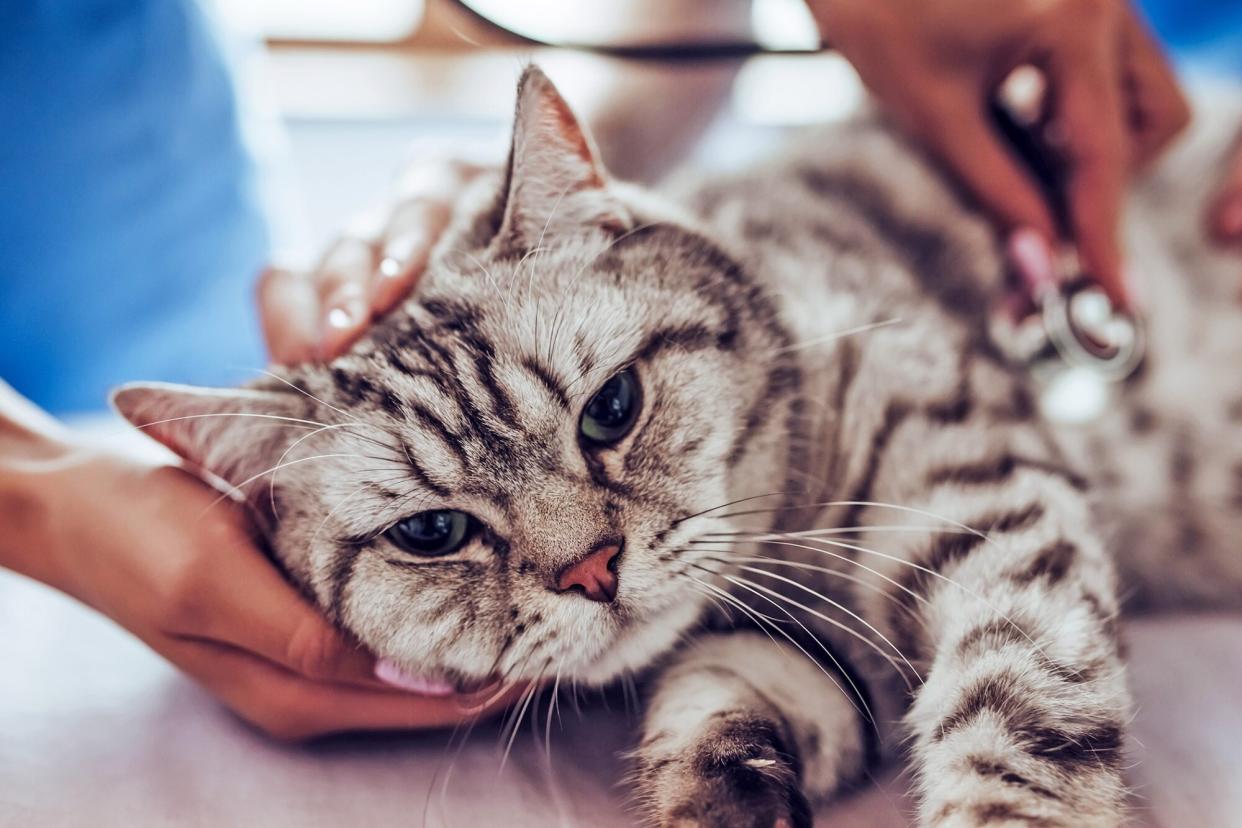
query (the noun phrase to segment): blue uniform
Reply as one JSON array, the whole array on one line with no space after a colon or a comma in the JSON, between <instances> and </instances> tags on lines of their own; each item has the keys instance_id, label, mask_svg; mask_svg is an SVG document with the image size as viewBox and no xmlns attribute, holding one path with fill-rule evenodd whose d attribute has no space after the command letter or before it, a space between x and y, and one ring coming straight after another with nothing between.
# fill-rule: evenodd
<instances>
[{"instance_id":1,"label":"blue uniform","mask_svg":"<svg viewBox=\"0 0 1242 828\"><path fill-rule=\"evenodd\" d=\"M210 383L230 381L265 362L254 316L253 282L266 257L266 229L255 191L252 164L242 144L233 85L208 21L193 0L4 0L0 5L0 376L32 400L56 412L101 410L109 387L128 379L160 379Z\"/></svg>"}]
</instances>

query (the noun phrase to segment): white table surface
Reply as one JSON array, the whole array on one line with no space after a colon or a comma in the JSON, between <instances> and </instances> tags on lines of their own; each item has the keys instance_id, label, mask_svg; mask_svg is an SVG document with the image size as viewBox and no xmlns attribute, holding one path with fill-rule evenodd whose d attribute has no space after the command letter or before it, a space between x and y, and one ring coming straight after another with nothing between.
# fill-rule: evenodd
<instances>
[{"instance_id":1,"label":"white table surface","mask_svg":"<svg viewBox=\"0 0 1242 828\"><path fill-rule=\"evenodd\" d=\"M37 584L0 572L0 826L334 826L620 826L630 824L617 783L623 770L615 752L625 747L634 720L618 711L588 708L581 719L567 703L552 730L550 762L543 741L543 711L537 731L526 724L504 769L500 769L497 728L489 725L474 733L454 760L447 733L340 738L303 748L273 744L246 728L134 638L91 611ZM1198 617L1142 621L1131 624L1132 680L1140 705L1133 729L1131 784L1136 788L1136 825L1175 828L1230 828L1242 825L1242 617ZM910 824L904 779L890 770L880 775L881 782L822 812L818 824L844 828L897 828Z\"/></svg>"}]
</instances>

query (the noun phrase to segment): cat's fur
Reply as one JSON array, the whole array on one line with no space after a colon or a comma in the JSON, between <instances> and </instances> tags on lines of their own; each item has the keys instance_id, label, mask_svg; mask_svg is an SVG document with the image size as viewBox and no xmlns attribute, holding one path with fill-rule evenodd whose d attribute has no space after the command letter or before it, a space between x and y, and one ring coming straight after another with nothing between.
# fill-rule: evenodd
<instances>
[{"instance_id":1,"label":"cat's fur","mask_svg":"<svg viewBox=\"0 0 1242 828\"><path fill-rule=\"evenodd\" d=\"M331 365L289 367L241 392L134 385L117 393L120 411L200 466L242 488L264 521L275 557L324 611L371 649L417 673L465 683L493 677L607 683L632 670L650 679L644 731L634 753L634 791L645 816L658 825L809 825L811 809L857 778L878 753L907 749L921 790L920 823L931 826L1114 826L1124 819L1123 742L1130 707L1118 639L1112 540L1129 588L1149 603L1242 599L1242 563L1227 545L1239 536L1239 380L1242 315L1228 302L1195 303L1225 271L1185 234L1155 233L1174 201L1160 180L1136 247L1175 301L1161 298L1147 371L1101 426L1059 434L1040 418L1025 376L1006 365L985 335L984 316L1003 274L994 234L913 150L877 123L847 124L768 165L670 199L609 182L568 108L536 69L522 78L509 169L473 192L473 208L447 233L416 295ZM620 368L633 365L642 384L643 410L632 434L612 450L585 448L576 434L581 407ZM381 532L410 514L439 507L470 511L487 528L458 554L425 560L400 552ZM604 540L623 540L617 601L606 605L555 589L557 573ZM1195 325L1160 322L1195 313Z\"/></svg>"}]
</instances>

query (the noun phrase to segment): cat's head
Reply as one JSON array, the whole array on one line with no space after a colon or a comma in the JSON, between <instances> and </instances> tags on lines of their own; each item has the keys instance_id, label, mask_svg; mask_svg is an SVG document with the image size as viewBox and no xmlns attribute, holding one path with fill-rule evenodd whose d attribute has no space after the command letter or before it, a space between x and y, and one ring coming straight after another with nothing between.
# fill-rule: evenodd
<instances>
[{"instance_id":1,"label":"cat's head","mask_svg":"<svg viewBox=\"0 0 1242 828\"><path fill-rule=\"evenodd\" d=\"M590 684L651 663L700 618L711 596L701 565L724 549L701 540L728 527L726 501L779 488L765 476L784 440L796 370L772 302L715 243L608 177L574 116L541 71L530 69L521 78L510 161L475 215L463 219L443 241L414 297L377 324L350 352L326 365L286 367L240 391L134 384L115 393L115 405L125 416L196 465L240 488L260 517L275 555L308 595L368 647L418 675L465 684L501 676L522 680L557 672Z\"/></svg>"}]
</instances>

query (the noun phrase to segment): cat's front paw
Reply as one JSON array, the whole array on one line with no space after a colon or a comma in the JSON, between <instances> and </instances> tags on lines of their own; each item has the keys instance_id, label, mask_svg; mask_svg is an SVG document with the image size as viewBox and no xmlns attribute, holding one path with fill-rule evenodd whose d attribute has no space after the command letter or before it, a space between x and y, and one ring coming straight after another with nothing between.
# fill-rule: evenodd
<instances>
[{"instance_id":1,"label":"cat's front paw","mask_svg":"<svg viewBox=\"0 0 1242 828\"><path fill-rule=\"evenodd\" d=\"M672 828L811 828L811 809L799 786L796 757L791 754L776 722L746 714L726 714L719 717L707 733L698 738L692 746L678 746L669 739L651 739L640 752L637 773L639 793L653 825Z\"/></svg>"}]
</instances>

